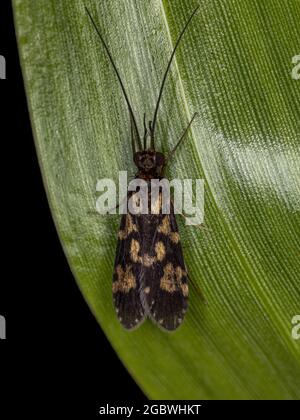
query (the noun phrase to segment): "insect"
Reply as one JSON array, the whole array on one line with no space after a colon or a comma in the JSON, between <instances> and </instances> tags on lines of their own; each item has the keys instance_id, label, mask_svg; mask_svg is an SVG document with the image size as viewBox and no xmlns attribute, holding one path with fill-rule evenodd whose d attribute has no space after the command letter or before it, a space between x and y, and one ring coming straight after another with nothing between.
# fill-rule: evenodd
<instances>
[{"instance_id":1,"label":"insect","mask_svg":"<svg viewBox=\"0 0 300 420\"><path fill-rule=\"evenodd\" d=\"M122 215L117 245L113 277L113 299L119 321L127 329L134 329L148 317L163 329L171 331L177 329L184 319L188 304L188 278L173 205L171 201L169 214L163 214L161 206L161 193L159 193L156 206L151 207L151 195L150 191L148 201L150 212L146 214L129 212ZM196 115L193 116L173 150L167 156L155 150L155 131L159 106L165 84L175 53L182 38L192 19L199 8L199 5L193 12L187 21L178 38L171 55L161 84L153 118L147 127L144 114L144 131L143 142L140 136L133 110L120 75L108 47L101 34L91 14L86 7L86 11L98 35L111 63L119 82L127 104L130 116L131 132L131 140L133 155L133 160L138 170L135 178L144 180L150 186L152 179L163 180L165 167L170 161L178 147L185 137ZM127 200L134 198L134 192L128 194Z\"/></svg>"}]
</instances>

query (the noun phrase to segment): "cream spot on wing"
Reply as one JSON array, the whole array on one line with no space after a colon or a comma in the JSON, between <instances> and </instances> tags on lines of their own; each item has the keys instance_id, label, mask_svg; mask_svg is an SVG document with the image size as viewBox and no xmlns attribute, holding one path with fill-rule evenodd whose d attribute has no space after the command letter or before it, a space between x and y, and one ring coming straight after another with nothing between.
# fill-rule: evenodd
<instances>
[{"instance_id":1,"label":"cream spot on wing","mask_svg":"<svg viewBox=\"0 0 300 420\"><path fill-rule=\"evenodd\" d=\"M113 282L112 289L113 289L113 293L119 292L128 293L132 288L133 290L136 286L136 281L135 277L132 272L131 266L126 266L125 272L119 264L116 268L116 272L117 274L118 280Z\"/></svg>"},{"instance_id":2,"label":"cream spot on wing","mask_svg":"<svg viewBox=\"0 0 300 420\"><path fill-rule=\"evenodd\" d=\"M130 249L130 254L132 261L136 263L137 262L139 261L139 257L138 255L140 248L140 246L137 240L133 239L132 238Z\"/></svg>"},{"instance_id":3,"label":"cream spot on wing","mask_svg":"<svg viewBox=\"0 0 300 420\"><path fill-rule=\"evenodd\" d=\"M181 283L182 277L187 275L186 271L184 270L179 266L177 266L175 271L176 279L176 280L178 284Z\"/></svg>"},{"instance_id":4,"label":"cream spot on wing","mask_svg":"<svg viewBox=\"0 0 300 420\"><path fill-rule=\"evenodd\" d=\"M165 235L169 235L171 231L170 226L169 216L165 216L162 221L162 222L158 228L158 232L163 233Z\"/></svg>"},{"instance_id":5,"label":"cream spot on wing","mask_svg":"<svg viewBox=\"0 0 300 420\"><path fill-rule=\"evenodd\" d=\"M162 222L158 228L158 232L163 234L169 237L172 242L176 244L180 241L180 236L178 232L172 232L170 224L170 219L168 215L163 218Z\"/></svg>"},{"instance_id":6,"label":"cream spot on wing","mask_svg":"<svg viewBox=\"0 0 300 420\"><path fill-rule=\"evenodd\" d=\"M186 271L184 270L179 266L178 265L175 269L171 263L168 263L164 268L164 274L160 281L160 285L161 289L166 291L170 293L172 293L181 289L184 297L185 295L185 298L188 294L188 287L187 283L182 283L182 277L187 275Z\"/></svg>"},{"instance_id":7,"label":"cream spot on wing","mask_svg":"<svg viewBox=\"0 0 300 420\"><path fill-rule=\"evenodd\" d=\"M184 297L187 297L189 292L188 285L187 283L185 283L181 284L181 286L182 292Z\"/></svg>"},{"instance_id":8,"label":"cream spot on wing","mask_svg":"<svg viewBox=\"0 0 300 420\"><path fill-rule=\"evenodd\" d=\"M120 240L124 240L125 239L133 232L137 232L137 227L133 222L132 218L130 214L127 214L126 217L125 225L124 230L120 230L118 236Z\"/></svg>"},{"instance_id":9,"label":"cream spot on wing","mask_svg":"<svg viewBox=\"0 0 300 420\"><path fill-rule=\"evenodd\" d=\"M149 256L149 254L146 254L142 257L141 262L144 266L149 267L155 263L156 262L156 258L154 257Z\"/></svg>"},{"instance_id":10,"label":"cream spot on wing","mask_svg":"<svg viewBox=\"0 0 300 420\"><path fill-rule=\"evenodd\" d=\"M173 293L177 288L175 282L174 268L172 264L170 263L168 263L164 268L164 274L160 281L160 285L161 289L166 291L170 293Z\"/></svg>"},{"instance_id":11,"label":"cream spot on wing","mask_svg":"<svg viewBox=\"0 0 300 420\"><path fill-rule=\"evenodd\" d=\"M163 242L160 241L155 244L155 250L157 258L158 261L162 261L165 258L166 254L166 250L164 245Z\"/></svg>"},{"instance_id":12,"label":"cream spot on wing","mask_svg":"<svg viewBox=\"0 0 300 420\"><path fill-rule=\"evenodd\" d=\"M169 235L171 241L176 244L180 241L180 236L178 232L171 232Z\"/></svg>"}]
</instances>

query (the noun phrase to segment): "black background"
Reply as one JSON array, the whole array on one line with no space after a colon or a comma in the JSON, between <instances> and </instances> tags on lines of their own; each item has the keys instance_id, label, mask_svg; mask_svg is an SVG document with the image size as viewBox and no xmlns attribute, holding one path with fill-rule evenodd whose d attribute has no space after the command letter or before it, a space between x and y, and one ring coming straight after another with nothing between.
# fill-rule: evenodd
<instances>
[{"instance_id":1,"label":"black background","mask_svg":"<svg viewBox=\"0 0 300 420\"><path fill-rule=\"evenodd\" d=\"M9 408L14 409L18 406L32 410L42 404L43 410L75 412L96 411L101 400L145 400L144 396L117 357L88 308L76 285L60 245L46 199L34 147L15 39L12 11L9 1L0 1L0 54L5 57L7 64L7 79L0 82L1 112L0 116L1 156L1 190L2 230L0 314L5 316L7 324L7 340L1 340L1 366L1 381L7 391L18 391L18 402Z\"/></svg>"}]
</instances>

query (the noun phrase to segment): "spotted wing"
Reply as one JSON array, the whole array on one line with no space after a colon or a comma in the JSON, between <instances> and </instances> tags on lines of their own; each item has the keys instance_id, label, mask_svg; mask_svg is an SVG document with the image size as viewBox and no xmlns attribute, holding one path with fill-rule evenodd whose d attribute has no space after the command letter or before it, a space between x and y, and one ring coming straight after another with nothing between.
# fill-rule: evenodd
<instances>
[{"instance_id":1,"label":"spotted wing","mask_svg":"<svg viewBox=\"0 0 300 420\"><path fill-rule=\"evenodd\" d=\"M113 278L113 299L118 318L122 325L127 329L132 329L138 326L145 318L145 311L141 302L140 289L141 291L139 265L134 262L131 257L131 250L133 241L139 242L139 234L137 225L135 222L135 216L128 214L122 216L120 228L118 235L118 239Z\"/></svg>"},{"instance_id":2,"label":"spotted wing","mask_svg":"<svg viewBox=\"0 0 300 420\"><path fill-rule=\"evenodd\" d=\"M142 301L144 305L146 314L162 328L168 330L175 330L182 322L187 309L188 301L188 295L187 272L185 267L181 243L175 216L172 209L171 214L167 215L148 215L153 220L149 224L152 230L148 235L144 235L145 239L142 249L140 253L142 260L143 272L142 283Z\"/></svg>"}]
</instances>

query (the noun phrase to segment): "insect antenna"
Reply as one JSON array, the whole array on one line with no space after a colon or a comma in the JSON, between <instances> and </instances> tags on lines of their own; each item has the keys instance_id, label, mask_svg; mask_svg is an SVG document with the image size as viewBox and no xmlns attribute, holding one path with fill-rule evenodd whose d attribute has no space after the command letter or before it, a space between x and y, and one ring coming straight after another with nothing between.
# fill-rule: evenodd
<instances>
[{"instance_id":1,"label":"insect antenna","mask_svg":"<svg viewBox=\"0 0 300 420\"><path fill-rule=\"evenodd\" d=\"M132 120L132 115L129 111L130 124L131 136L131 143L133 156L136 152L136 133L134 127L133 118ZM138 144L138 139L137 142Z\"/></svg>"},{"instance_id":2,"label":"insect antenna","mask_svg":"<svg viewBox=\"0 0 300 420\"><path fill-rule=\"evenodd\" d=\"M89 10L85 5L86 14L87 13L91 21L93 26L101 41L106 51L113 68L115 72L119 82L126 101L130 114L133 125L133 130L135 131L135 135L133 137L137 139L139 149L142 149L142 145L137 125L133 110L129 100L123 83L117 68L115 64L109 49L96 24Z\"/></svg>"},{"instance_id":3,"label":"insect antenna","mask_svg":"<svg viewBox=\"0 0 300 420\"><path fill-rule=\"evenodd\" d=\"M156 106L153 119L153 123L151 123L151 148L153 149L155 148L154 141L154 135L158 111L165 83L176 51L178 46L179 45L182 38L192 19L198 10L200 6L198 5L193 12L187 21L177 40L172 53L169 60L162 82L160 89Z\"/></svg>"},{"instance_id":4,"label":"insect antenna","mask_svg":"<svg viewBox=\"0 0 300 420\"><path fill-rule=\"evenodd\" d=\"M146 150L147 148L147 138L148 132L146 124L146 115L144 112L143 123L144 128L143 145L143 150Z\"/></svg>"}]
</instances>

